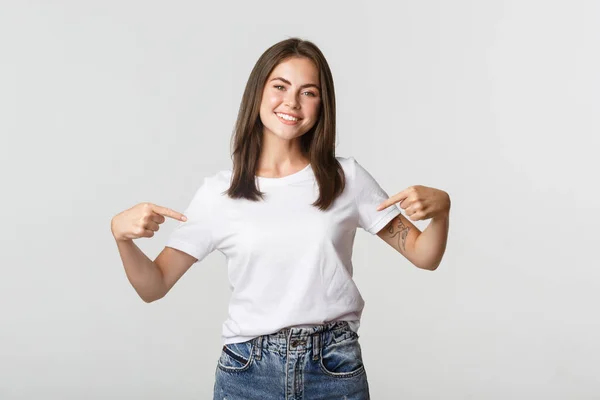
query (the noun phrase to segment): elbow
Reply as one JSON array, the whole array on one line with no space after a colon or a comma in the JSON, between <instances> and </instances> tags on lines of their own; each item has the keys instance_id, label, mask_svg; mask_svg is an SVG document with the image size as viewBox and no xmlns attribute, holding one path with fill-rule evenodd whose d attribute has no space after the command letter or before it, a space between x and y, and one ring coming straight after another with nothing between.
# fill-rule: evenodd
<instances>
[{"instance_id":1,"label":"elbow","mask_svg":"<svg viewBox=\"0 0 600 400\"><path fill-rule=\"evenodd\" d=\"M158 299L147 296L140 296L142 295L138 296L146 303L151 303L156 300Z\"/></svg>"},{"instance_id":2,"label":"elbow","mask_svg":"<svg viewBox=\"0 0 600 400\"><path fill-rule=\"evenodd\" d=\"M441 263L443 258L443 253L441 256L431 257L432 256L426 257L418 258L418 262L414 264L418 267L425 270L434 271L438 268Z\"/></svg>"},{"instance_id":3,"label":"elbow","mask_svg":"<svg viewBox=\"0 0 600 400\"><path fill-rule=\"evenodd\" d=\"M162 298L163 297L141 297L144 302L147 303L151 303L156 301Z\"/></svg>"},{"instance_id":4,"label":"elbow","mask_svg":"<svg viewBox=\"0 0 600 400\"><path fill-rule=\"evenodd\" d=\"M440 264L440 262L436 262L438 263L427 263L415 264L415 266L421 269L431 271L435 271L438 267Z\"/></svg>"},{"instance_id":5,"label":"elbow","mask_svg":"<svg viewBox=\"0 0 600 400\"><path fill-rule=\"evenodd\" d=\"M164 297L164 294L158 295L157 294L151 295L145 294L147 295L143 295L140 293L138 293L139 297L146 303L151 303L156 301L159 300Z\"/></svg>"},{"instance_id":6,"label":"elbow","mask_svg":"<svg viewBox=\"0 0 600 400\"><path fill-rule=\"evenodd\" d=\"M152 303L153 301L158 300L153 298L147 297L141 297L142 300L146 303Z\"/></svg>"},{"instance_id":7,"label":"elbow","mask_svg":"<svg viewBox=\"0 0 600 400\"><path fill-rule=\"evenodd\" d=\"M429 267L425 269L427 269L431 271L435 271L439 266L441 264L441 260L438 260L438 261L427 266Z\"/></svg>"},{"instance_id":8,"label":"elbow","mask_svg":"<svg viewBox=\"0 0 600 400\"><path fill-rule=\"evenodd\" d=\"M134 288L139 297L146 303L151 303L161 299L167 294L168 290L163 285L157 286L152 287L148 287L136 288L134 285Z\"/></svg>"},{"instance_id":9,"label":"elbow","mask_svg":"<svg viewBox=\"0 0 600 400\"><path fill-rule=\"evenodd\" d=\"M434 271L438 268L439 264L435 264L437 265L434 265L429 268L426 268L430 271Z\"/></svg>"}]
</instances>

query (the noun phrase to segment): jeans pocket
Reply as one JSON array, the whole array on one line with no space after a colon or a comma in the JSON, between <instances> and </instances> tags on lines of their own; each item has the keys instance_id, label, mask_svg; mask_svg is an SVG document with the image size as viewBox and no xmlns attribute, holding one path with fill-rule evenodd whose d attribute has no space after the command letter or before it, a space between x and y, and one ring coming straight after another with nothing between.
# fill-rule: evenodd
<instances>
[{"instance_id":1,"label":"jeans pocket","mask_svg":"<svg viewBox=\"0 0 600 400\"><path fill-rule=\"evenodd\" d=\"M253 360L254 346L254 340L244 342L228 344L224 345L218 362L218 367L222 370L229 372L239 372L247 370L251 365Z\"/></svg>"},{"instance_id":2,"label":"jeans pocket","mask_svg":"<svg viewBox=\"0 0 600 400\"><path fill-rule=\"evenodd\" d=\"M341 378L347 378L356 376L365 372L365 368L363 362L361 348L358 340L358 336L353 332L349 332L342 337L332 341L321 349L320 366L324 373L330 376Z\"/></svg>"}]
</instances>

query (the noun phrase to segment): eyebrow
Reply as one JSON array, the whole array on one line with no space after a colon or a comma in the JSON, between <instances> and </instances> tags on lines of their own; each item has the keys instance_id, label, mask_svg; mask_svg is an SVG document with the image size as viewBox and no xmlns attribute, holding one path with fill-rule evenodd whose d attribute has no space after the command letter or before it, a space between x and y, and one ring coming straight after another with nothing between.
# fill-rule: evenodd
<instances>
[{"instance_id":1,"label":"eyebrow","mask_svg":"<svg viewBox=\"0 0 600 400\"><path fill-rule=\"evenodd\" d=\"M300 86L300 88L313 87L319 90L320 90L320 87L318 85L311 83L310 83ZM274 80L280 80L289 85L291 85L291 82L281 77L275 77L268 82L270 82Z\"/></svg>"}]
</instances>

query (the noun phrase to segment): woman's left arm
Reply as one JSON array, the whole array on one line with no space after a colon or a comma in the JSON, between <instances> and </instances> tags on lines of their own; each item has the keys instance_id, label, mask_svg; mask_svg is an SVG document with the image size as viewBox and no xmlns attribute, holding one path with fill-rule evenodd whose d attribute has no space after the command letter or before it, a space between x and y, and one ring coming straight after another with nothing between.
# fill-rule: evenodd
<instances>
[{"instance_id":1,"label":"woman's left arm","mask_svg":"<svg viewBox=\"0 0 600 400\"><path fill-rule=\"evenodd\" d=\"M429 270L435 270L440 264L446 248L449 226L449 214L451 203L449 195L445 191L420 185L416 185L408 188L387 199L378 206L377 210L382 210L398 202L400 208L404 209L407 216L413 221L433 219L423 232L400 214L385 227L378 232L378 236L402 254L417 267Z\"/></svg>"}]
</instances>

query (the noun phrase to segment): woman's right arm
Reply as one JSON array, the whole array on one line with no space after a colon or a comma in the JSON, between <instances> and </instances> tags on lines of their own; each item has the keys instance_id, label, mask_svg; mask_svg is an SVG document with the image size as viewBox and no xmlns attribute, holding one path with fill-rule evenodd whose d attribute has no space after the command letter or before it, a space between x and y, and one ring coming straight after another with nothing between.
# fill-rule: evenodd
<instances>
[{"instance_id":1,"label":"woman's right arm","mask_svg":"<svg viewBox=\"0 0 600 400\"><path fill-rule=\"evenodd\" d=\"M140 297L147 303L163 298L182 275L198 260L194 256L166 246L154 261L150 260L133 241L134 238L154 236L154 232L159 230L159 225L165 221L165 216L185 221L185 217L178 212L148 203L141 203L113 217L111 224L111 230L116 241L119 253L128 279Z\"/></svg>"},{"instance_id":2,"label":"woman's right arm","mask_svg":"<svg viewBox=\"0 0 600 400\"><path fill-rule=\"evenodd\" d=\"M152 260L150 260L132 240L116 240L118 249L128 280L142 299L148 303L162 298L166 294L164 278L160 269Z\"/></svg>"}]
</instances>

